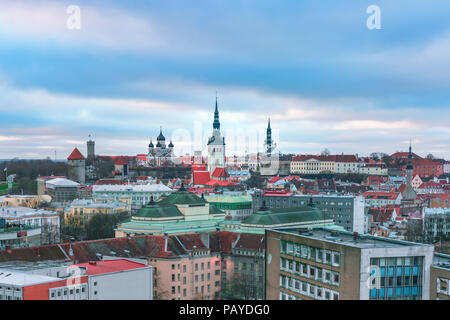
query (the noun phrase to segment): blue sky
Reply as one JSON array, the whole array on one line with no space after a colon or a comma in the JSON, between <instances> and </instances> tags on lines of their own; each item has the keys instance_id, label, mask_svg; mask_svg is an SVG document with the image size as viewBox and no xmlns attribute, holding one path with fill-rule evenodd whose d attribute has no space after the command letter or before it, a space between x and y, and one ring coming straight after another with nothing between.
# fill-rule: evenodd
<instances>
[{"instance_id":1,"label":"blue sky","mask_svg":"<svg viewBox=\"0 0 450 320\"><path fill-rule=\"evenodd\" d=\"M97 153L116 155L145 153L150 138L158 135L160 125L168 139L172 138L178 155L204 148L206 140L212 129L214 98L218 91L222 128L228 143L228 155L261 150L264 132L269 115L278 147L282 152L318 153L326 147L334 153L355 153L366 155L376 151L389 153L407 149L411 137L415 153L450 158L450 2L446 0L421 1L417 0L291 1L255 1L206 0L190 3L186 1L39 1L1 0L0 8L0 158L33 158L52 157L65 158L76 145L85 154L85 141L89 133L95 137ZM381 30L368 30L366 8L374 3L381 8ZM78 5L81 11L81 30L69 30L66 26L68 5Z\"/></svg>"}]
</instances>

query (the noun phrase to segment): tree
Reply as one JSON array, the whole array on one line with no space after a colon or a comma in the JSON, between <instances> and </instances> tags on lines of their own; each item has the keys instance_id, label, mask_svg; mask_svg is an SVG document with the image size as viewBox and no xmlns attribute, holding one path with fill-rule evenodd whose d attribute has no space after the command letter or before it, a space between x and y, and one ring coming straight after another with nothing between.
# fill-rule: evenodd
<instances>
[{"instance_id":1,"label":"tree","mask_svg":"<svg viewBox=\"0 0 450 320\"><path fill-rule=\"evenodd\" d=\"M92 240L108 238L112 238L115 236L114 231L116 225L126 220L130 215L126 212L119 212L121 213L110 214L96 213L89 219L85 225L86 229L86 235L88 240Z\"/></svg>"},{"instance_id":2,"label":"tree","mask_svg":"<svg viewBox=\"0 0 450 320\"><path fill-rule=\"evenodd\" d=\"M386 154L380 159L385 163L386 167L390 167L392 159L391 158L389 155Z\"/></svg>"},{"instance_id":3,"label":"tree","mask_svg":"<svg viewBox=\"0 0 450 320\"><path fill-rule=\"evenodd\" d=\"M326 149L322 150L321 155L326 156L330 155L331 154L329 149L328 148L324 148Z\"/></svg>"},{"instance_id":4,"label":"tree","mask_svg":"<svg viewBox=\"0 0 450 320\"><path fill-rule=\"evenodd\" d=\"M421 220L414 220L410 219L409 221L408 219L405 237L407 241L418 242L423 242L424 238L423 230L423 226Z\"/></svg>"},{"instance_id":5,"label":"tree","mask_svg":"<svg viewBox=\"0 0 450 320\"><path fill-rule=\"evenodd\" d=\"M430 154L427 155L426 158L431 160L436 158L434 156L434 155L430 153Z\"/></svg>"}]
</instances>

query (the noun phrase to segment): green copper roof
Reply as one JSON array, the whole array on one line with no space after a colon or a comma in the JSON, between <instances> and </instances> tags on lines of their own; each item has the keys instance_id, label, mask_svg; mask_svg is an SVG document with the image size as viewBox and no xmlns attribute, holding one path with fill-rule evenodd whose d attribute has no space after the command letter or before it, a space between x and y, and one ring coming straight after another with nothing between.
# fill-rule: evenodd
<instances>
[{"instance_id":1,"label":"green copper roof","mask_svg":"<svg viewBox=\"0 0 450 320\"><path fill-rule=\"evenodd\" d=\"M161 200L156 203L159 205L175 205L196 204L203 204L208 202L193 193L192 193L188 191L178 191L172 193L164 199Z\"/></svg>"},{"instance_id":2,"label":"green copper roof","mask_svg":"<svg viewBox=\"0 0 450 320\"><path fill-rule=\"evenodd\" d=\"M176 217L182 217L183 215L178 209L175 205L166 205L162 206L158 205L146 205L137 211L137 213L133 215L133 217L152 218Z\"/></svg>"},{"instance_id":3,"label":"green copper roof","mask_svg":"<svg viewBox=\"0 0 450 320\"><path fill-rule=\"evenodd\" d=\"M331 219L326 213L324 213L316 208L305 206L300 207L290 208L269 209L263 210L258 211L252 215L242 222L243 225L262 225L266 226L271 225L290 224L295 223L302 223L312 221L326 220Z\"/></svg>"}]
</instances>

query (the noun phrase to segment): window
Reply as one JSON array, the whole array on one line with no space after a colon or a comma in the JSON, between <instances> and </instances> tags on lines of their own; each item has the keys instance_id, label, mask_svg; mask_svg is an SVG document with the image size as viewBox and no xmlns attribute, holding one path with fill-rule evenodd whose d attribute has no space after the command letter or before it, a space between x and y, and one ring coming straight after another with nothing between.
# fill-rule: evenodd
<instances>
[{"instance_id":1,"label":"window","mask_svg":"<svg viewBox=\"0 0 450 320\"><path fill-rule=\"evenodd\" d=\"M183 265L183 272L186 272L186 265Z\"/></svg>"},{"instance_id":2,"label":"window","mask_svg":"<svg viewBox=\"0 0 450 320\"><path fill-rule=\"evenodd\" d=\"M184 288L183 291L183 296L186 296L186 288Z\"/></svg>"},{"instance_id":3,"label":"window","mask_svg":"<svg viewBox=\"0 0 450 320\"><path fill-rule=\"evenodd\" d=\"M175 270L175 264L172 264L172 270Z\"/></svg>"},{"instance_id":4,"label":"window","mask_svg":"<svg viewBox=\"0 0 450 320\"><path fill-rule=\"evenodd\" d=\"M326 251L325 254L325 262L328 264L332 263L331 262L331 253L328 251Z\"/></svg>"},{"instance_id":5,"label":"window","mask_svg":"<svg viewBox=\"0 0 450 320\"><path fill-rule=\"evenodd\" d=\"M340 265L340 253L338 252L334 252L333 255L333 265L338 266Z\"/></svg>"},{"instance_id":6,"label":"window","mask_svg":"<svg viewBox=\"0 0 450 320\"><path fill-rule=\"evenodd\" d=\"M340 277L339 273L334 273L333 276L333 284L339 286Z\"/></svg>"},{"instance_id":7,"label":"window","mask_svg":"<svg viewBox=\"0 0 450 320\"><path fill-rule=\"evenodd\" d=\"M177 293L175 291L175 286L173 286L171 287L172 291L171 289L172 293L173 294Z\"/></svg>"},{"instance_id":8,"label":"window","mask_svg":"<svg viewBox=\"0 0 450 320\"><path fill-rule=\"evenodd\" d=\"M172 274L172 281L175 281L175 274Z\"/></svg>"},{"instance_id":9,"label":"window","mask_svg":"<svg viewBox=\"0 0 450 320\"><path fill-rule=\"evenodd\" d=\"M198 264L196 262L195 267L195 271L198 271Z\"/></svg>"}]
</instances>

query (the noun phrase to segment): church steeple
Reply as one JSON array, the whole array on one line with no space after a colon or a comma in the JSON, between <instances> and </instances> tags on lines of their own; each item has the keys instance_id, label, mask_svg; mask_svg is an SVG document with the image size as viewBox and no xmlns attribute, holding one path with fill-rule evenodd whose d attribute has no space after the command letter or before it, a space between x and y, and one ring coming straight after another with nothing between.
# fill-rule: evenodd
<instances>
[{"instance_id":1,"label":"church steeple","mask_svg":"<svg viewBox=\"0 0 450 320\"><path fill-rule=\"evenodd\" d=\"M272 146L271 131L270 122L270 118L269 116L268 122L268 126L266 132L266 142L265 140L266 147L266 151L267 155L270 155L272 152Z\"/></svg>"},{"instance_id":2,"label":"church steeple","mask_svg":"<svg viewBox=\"0 0 450 320\"><path fill-rule=\"evenodd\" d=\"M406 169L408 170L412 170L413 169L412 162L412 152L411 143L410 141L409 152L408 157L408 161Z\"/></svg>"},{"instance_id":3,"label":"church steeple","mask_svg":"<svg viewBox=\"0 0 450 320\"><path fill-rule=\"evenodd\" d=\"M218 110L217 95L216 94L216 98L215 109L214 116L213 129L218 130L220 130L219 113Z\"/></svg>"}]
</instances>

